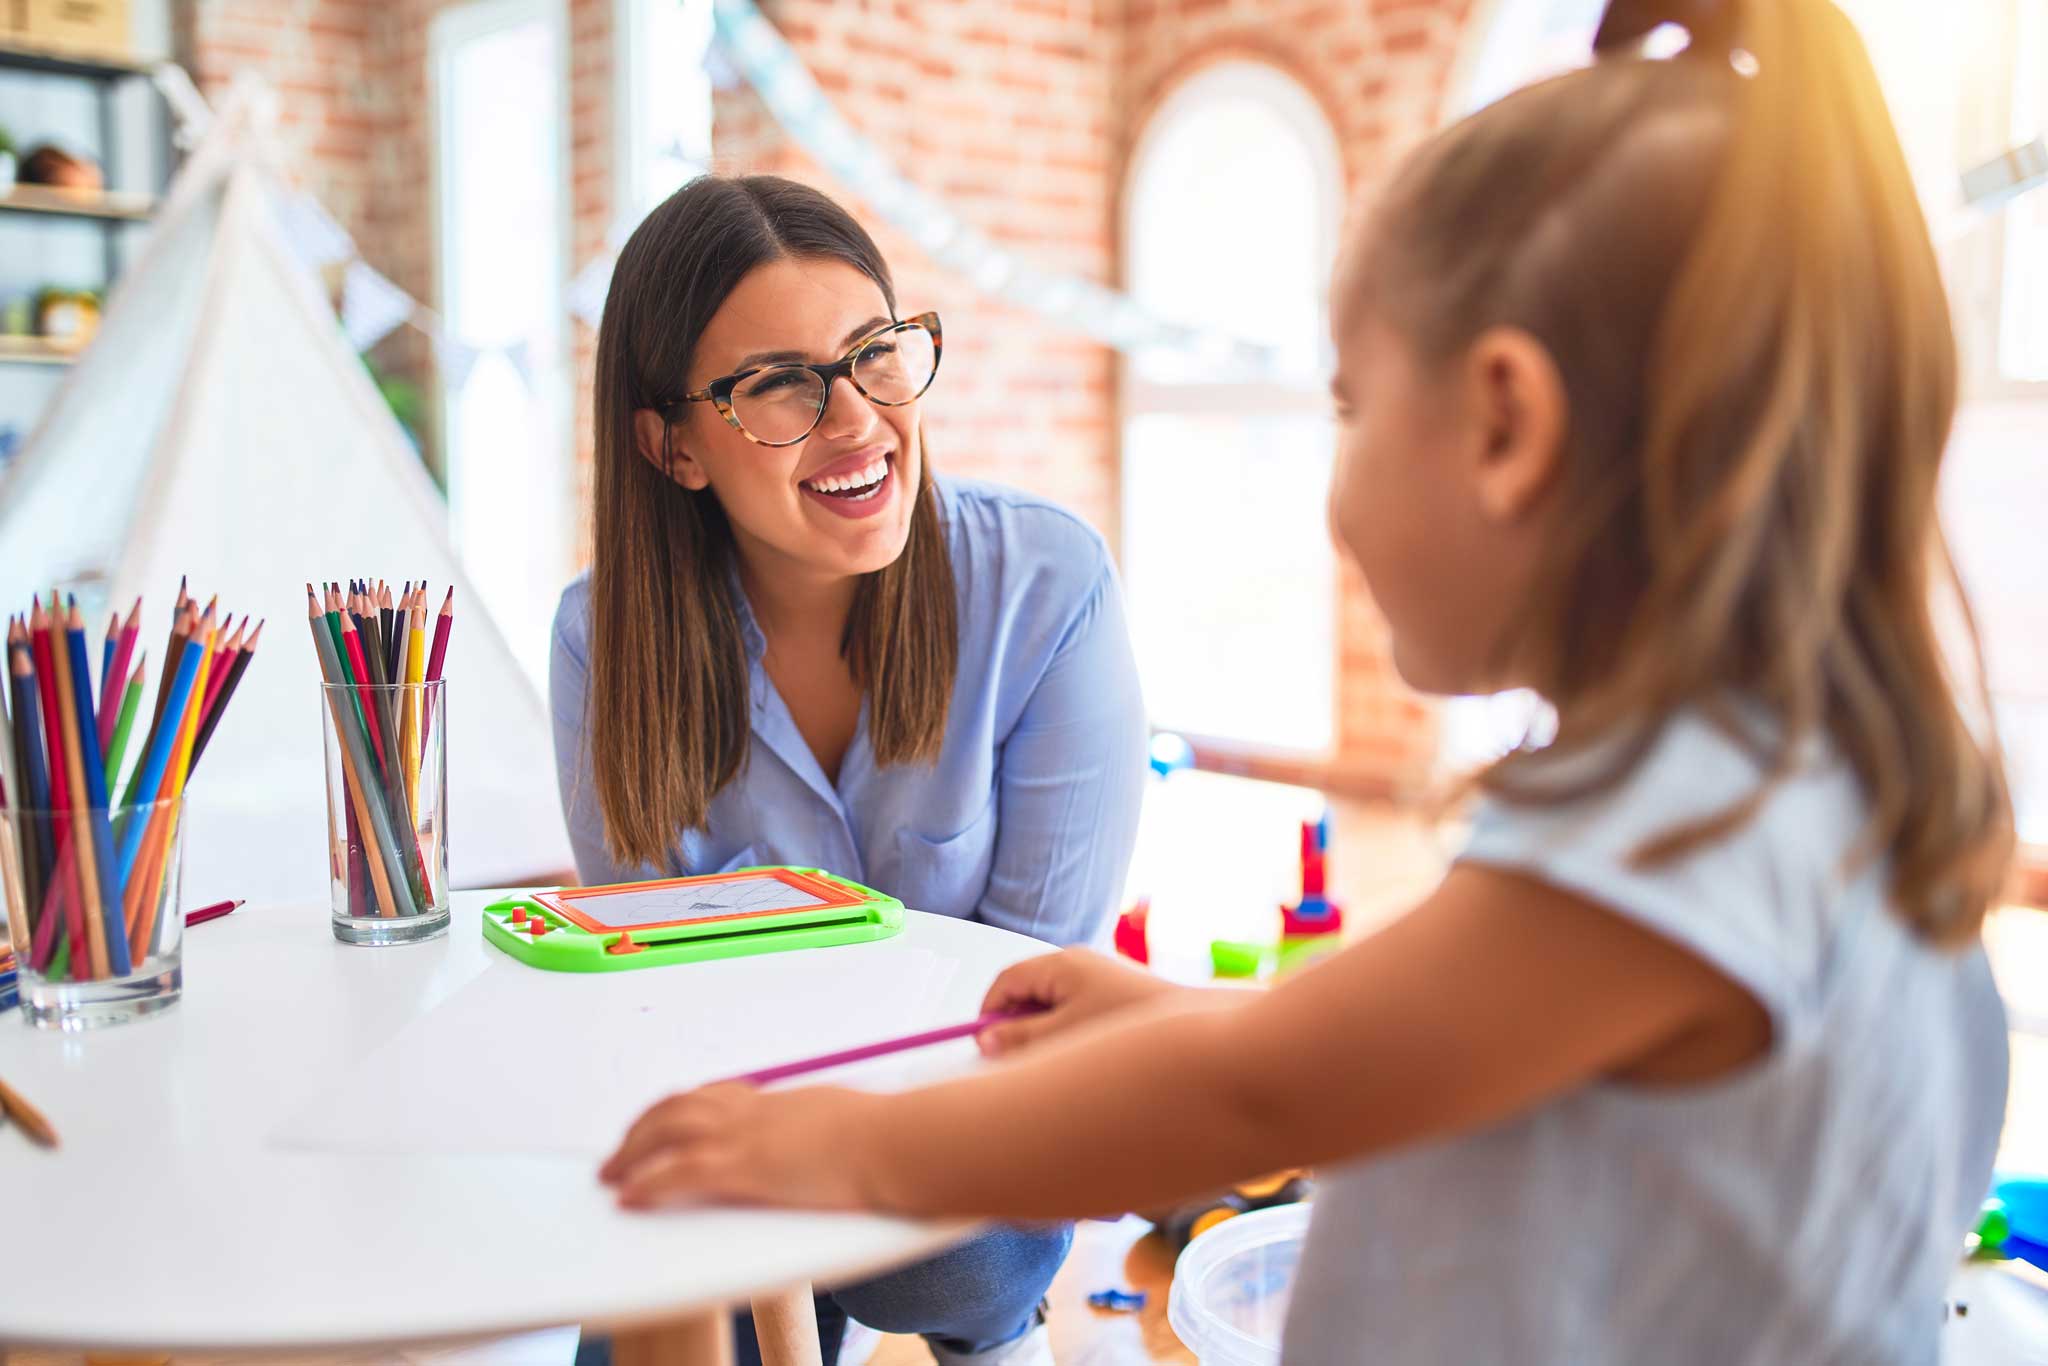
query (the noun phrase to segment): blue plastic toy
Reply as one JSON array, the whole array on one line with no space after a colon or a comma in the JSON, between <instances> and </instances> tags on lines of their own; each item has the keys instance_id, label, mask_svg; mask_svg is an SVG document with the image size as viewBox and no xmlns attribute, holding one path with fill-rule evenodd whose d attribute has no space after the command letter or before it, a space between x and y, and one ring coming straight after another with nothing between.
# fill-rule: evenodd
<instances>
[{"instance_id":1,"label":"blue plastic toy","mask_svg":"<svg viewBox=\"0 0 2048 1366\"><path fill-rule=\"evenodd\" d=\"M1114 1312L1128 1313L1142 1310L1147 1302L1147 1294L1142 1291L1126 1291L1110 1288L1092 1293L1088 1297L1090 1305L1098 1309Z\"/></svg>"}]
</instances>

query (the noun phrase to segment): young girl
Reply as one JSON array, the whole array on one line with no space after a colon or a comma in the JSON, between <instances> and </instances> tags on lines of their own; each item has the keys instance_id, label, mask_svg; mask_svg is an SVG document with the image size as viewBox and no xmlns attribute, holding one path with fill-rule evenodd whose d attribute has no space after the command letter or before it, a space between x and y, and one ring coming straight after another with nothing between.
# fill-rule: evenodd
<instances>
[{"instance_id":1,"label":"young girl","mask_svg":"<svg viewBox=\"0 0 2048 1366\"><path fill-rule=\"evenodd\" d=\"M777 863L828 867L933 913L973 918L1062 945L1087 941L1121 893L1145 770L1146 727L1113 567L1102 540L1071 514L1017 491L932 478L919 407L939 368L941 332L936 314L900 314L887 264L860 225L821 193L776 177L702 178L681 190L646 218L620 253L597 348L593 572L565 592L556 620L551 679L558 775L581 878L602 883ZM836 1292L817 1306L828 1362L847 1314L888 1331L924 1333L945 1361L1043 1360L1038 1302L1065 1255L1071 1230L1059 1224L992 1230L932 1261Z\"/></svg>"},{"instance_id":2,"label":"young girl","mask_svg":"<svg viewBox=\"0 0 2048 1366\"><path fill-rule=\"evenodd\" d=\"M706 1197L945 1214L1042 1217L1149 1207L1284 1165L1319 1163L1323 1178L1286 1328L1286 1362L1820 1363L1934 1361L1945 1277L1989 1174L2007 1083L2002 1013L1976 934L2013 840L1998 760L1949 682L1928 599L1950 580L1934 518L1935 479L1955 400L1955 351L1935 258L1867 59L1847 21L1827 0L1691 6L1693 47L1677 62L1620 54L1508 98L1440 134L1409 160L1349 257L1333 297L1342 435L1331 521L1389 620L1397 666L1418 687L1446 693L1533 686L1557 709L1556 741L1492 769L1468 847L1438 890L1405 918L1263 995L1179 990L1080 952L1026 962L997 979L988 1004L1052 1007L984 1037L1010 1064L907 1095L714 1087L651 1108L602 1170L630 1206Z\"/></svg>"}]
</instances>

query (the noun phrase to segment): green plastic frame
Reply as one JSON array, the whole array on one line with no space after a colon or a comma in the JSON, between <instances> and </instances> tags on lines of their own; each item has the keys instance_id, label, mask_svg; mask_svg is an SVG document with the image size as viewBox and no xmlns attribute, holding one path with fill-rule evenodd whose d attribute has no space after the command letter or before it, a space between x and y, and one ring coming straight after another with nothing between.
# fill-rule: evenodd
<instances>
[{"instance_id":1,"label":"green plastic frame","mask_svg":"<svg viewBox=\"0 0 2048 1366\"><path fill-rule=\"evenodd\" d=\"M831 884L853 898L849 904L666 926L651 930L591 931L539 899L542 894L507 897L485 907L482 919L483 938L511 956L534 967L553 971L608 972L881 940L901 931L905 909L899 900L823 870L775 865L733 870L720 879L744 873L789 873ZM519 926L538 917L548 928L538 937ZM615 951L622 937L631 932L637 952Z\"/></svg>"}]
</instances>

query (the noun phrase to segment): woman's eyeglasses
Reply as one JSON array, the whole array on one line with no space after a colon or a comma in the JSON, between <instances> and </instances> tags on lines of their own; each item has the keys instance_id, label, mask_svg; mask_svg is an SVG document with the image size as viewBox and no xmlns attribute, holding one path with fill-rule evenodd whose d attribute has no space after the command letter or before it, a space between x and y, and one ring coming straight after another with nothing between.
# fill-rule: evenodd
<instances>
[{"instance_id":1,"label":"woman's eyeglasses","mask_svg":"<svg viewBox=\"0 0 2048 1366\"><path fill-rule=\"evenodd\" d=\"M752 441L769 446L789 446L805 439L823 418L834 383L845 376L866 399L881 406L901 406L916 400L927 390L935 376L942 349L942 331L937 313L929 312L882 328L856 343L840 361L824 365L780 364L752 368L715 379L662 410L665 417L673 422L684 403L711 401L728 423Z\"/></svg>"}]
</instances>

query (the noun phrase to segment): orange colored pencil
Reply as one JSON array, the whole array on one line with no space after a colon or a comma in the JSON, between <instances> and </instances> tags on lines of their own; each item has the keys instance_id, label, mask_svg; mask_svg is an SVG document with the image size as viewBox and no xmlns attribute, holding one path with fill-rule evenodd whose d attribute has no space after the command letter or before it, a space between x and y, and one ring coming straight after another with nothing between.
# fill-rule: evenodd
<instances>
[{"instance_id":1,"label":"orange colored pencil","mask_svg":"<svg viewBox=\"0 0 2048 1366\"><path fill-rule=\"evenodd\" d=\"M67 782L73 805L74 847L84 911L85 943L73 945L74 960L81 947L89 950L89 977L105 977L111 974L101 896L101 876L113 876L114 869L100 870L90 832L90 800L86 786L75 695L71 675L68 645L59 626L52 622L52 665L60 714Z\"/></svg>"}]
</instances>

